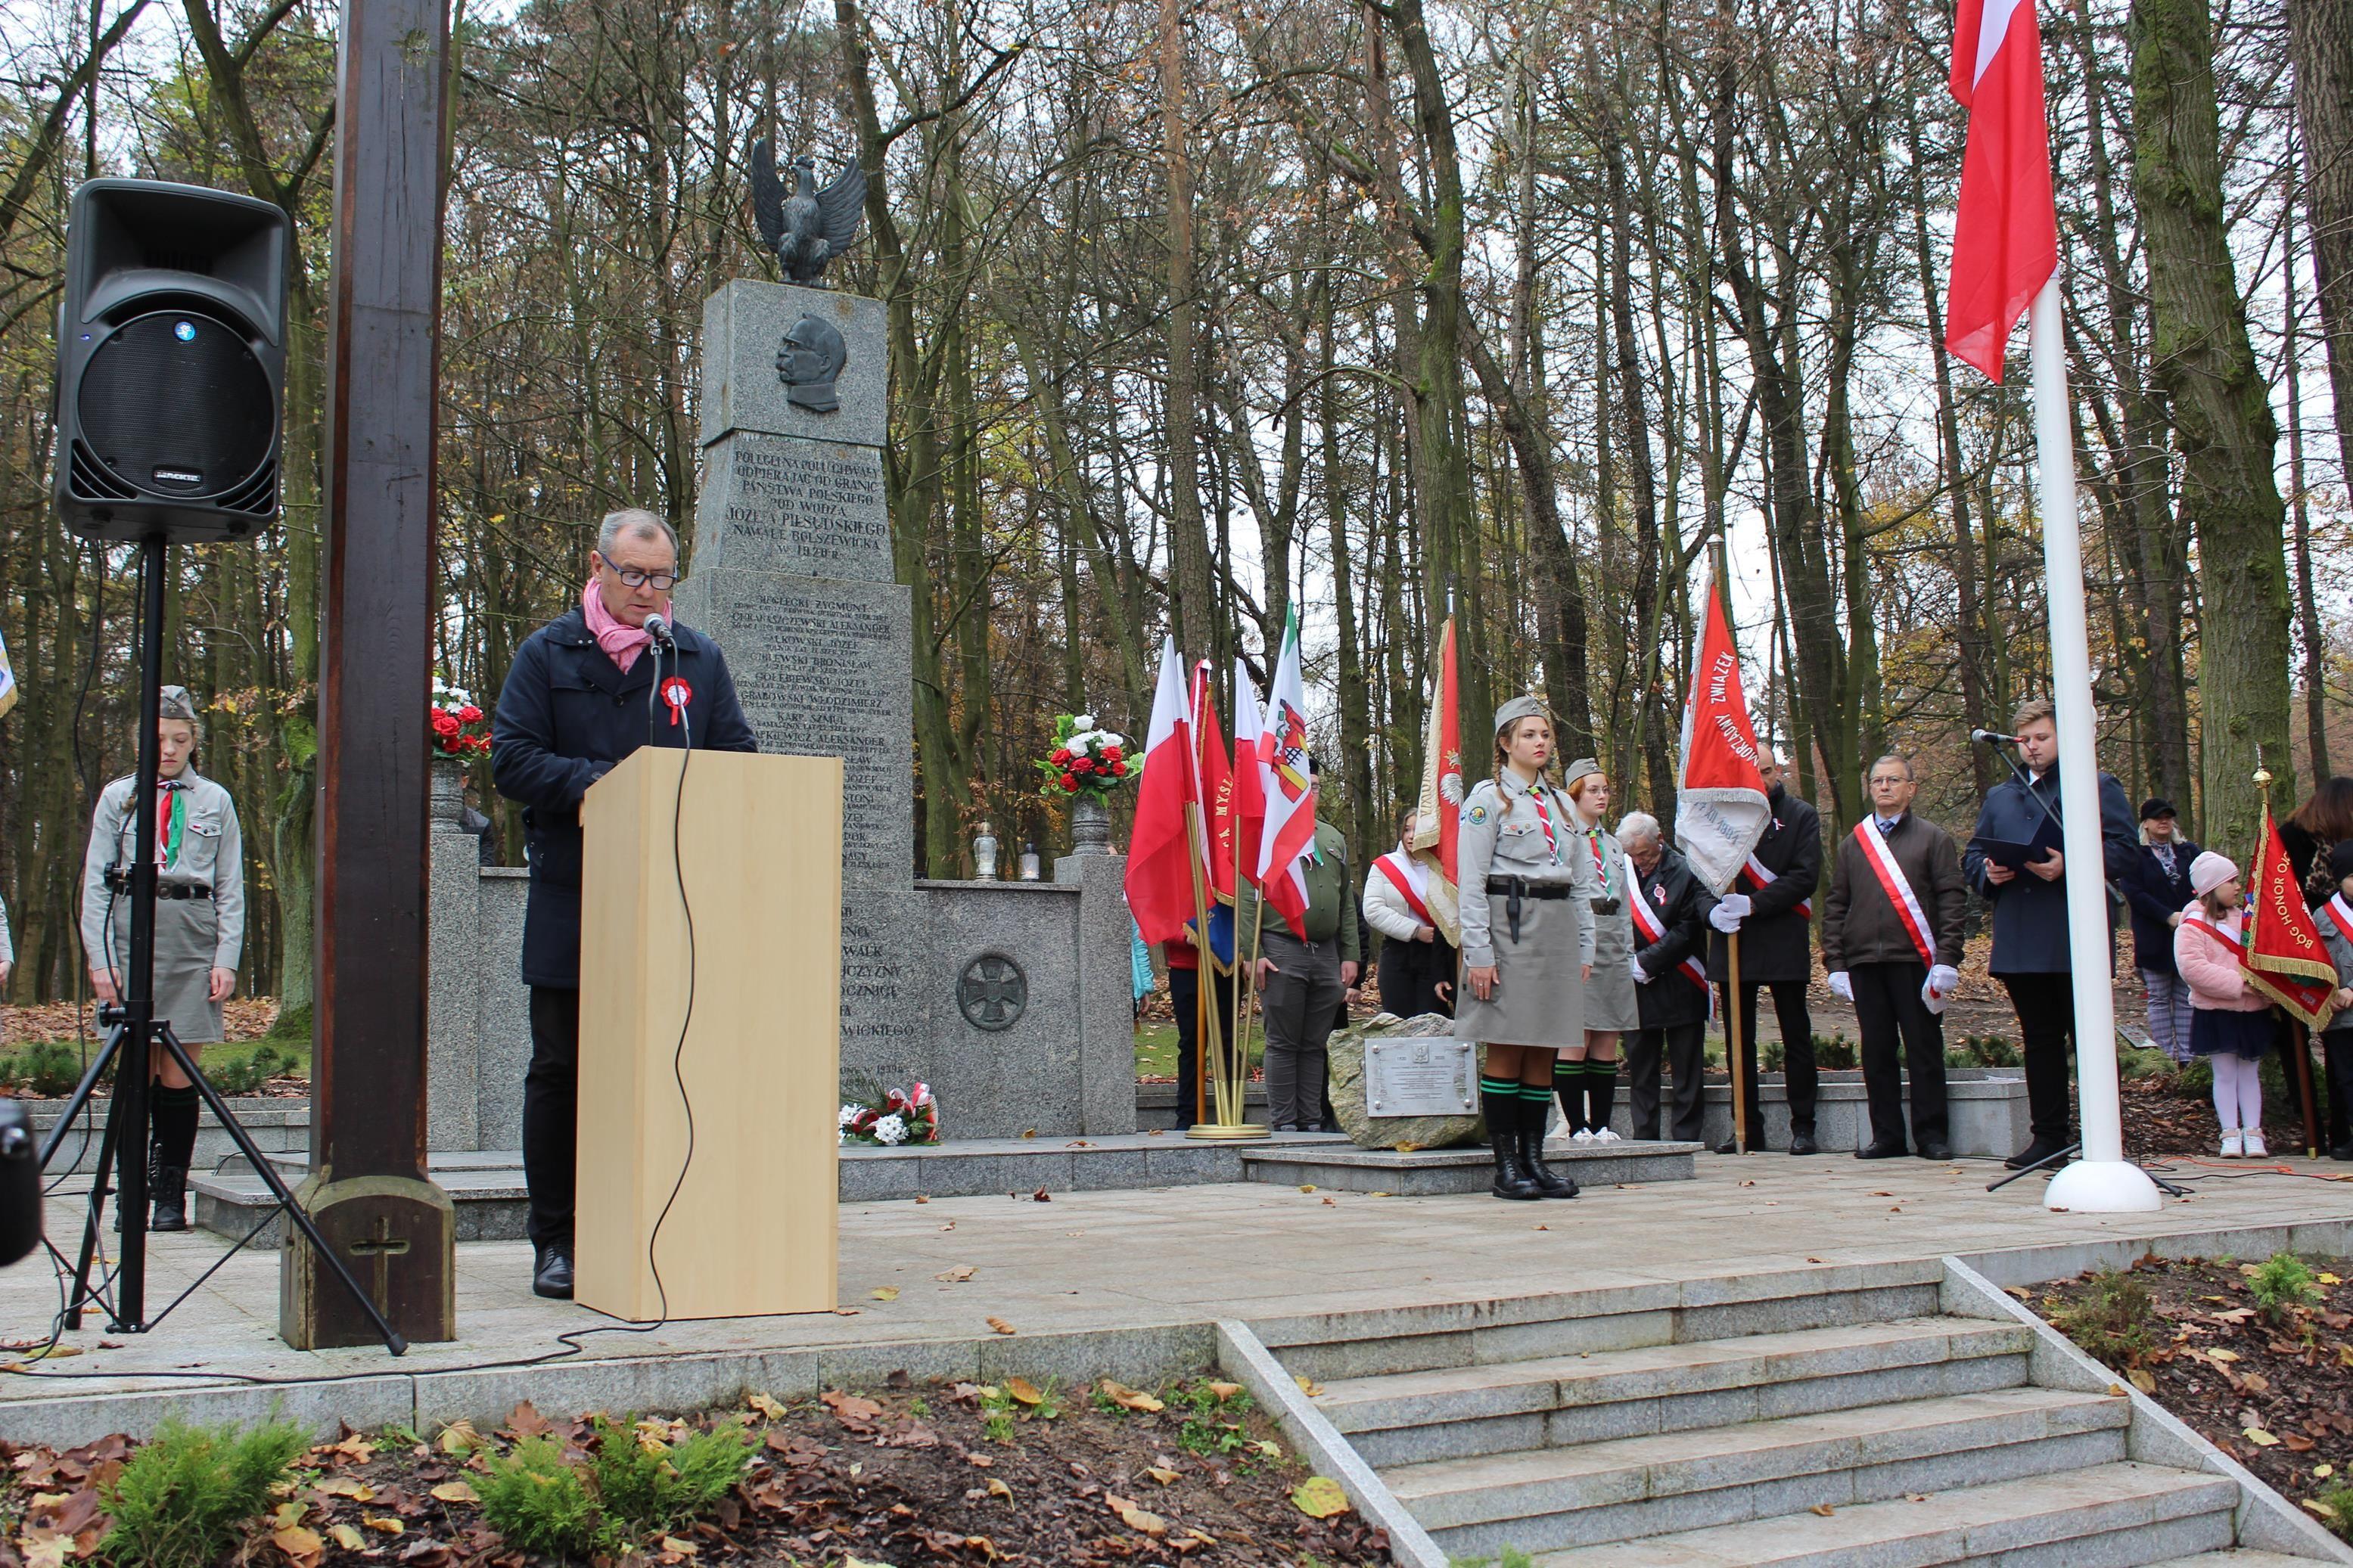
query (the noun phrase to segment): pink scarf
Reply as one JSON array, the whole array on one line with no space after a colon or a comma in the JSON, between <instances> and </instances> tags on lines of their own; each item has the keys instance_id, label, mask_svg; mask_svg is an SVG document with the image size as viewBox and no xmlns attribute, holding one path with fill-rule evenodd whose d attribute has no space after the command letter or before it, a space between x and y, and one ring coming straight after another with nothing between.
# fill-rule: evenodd
<instances>
[{"instance_id":1,"label":"pink scarf","mask_svg":"<svg viewBox=\"0 0 2353 1568\"><path fill-rule=\"evenodd\" d=\"M626 674L640 653L650 645L650 635L640 626L632 626L616 618L607 608L597 584L592 580L584 589L582 602L586 626L601 647Z\"/></svg>"}]
</instances>

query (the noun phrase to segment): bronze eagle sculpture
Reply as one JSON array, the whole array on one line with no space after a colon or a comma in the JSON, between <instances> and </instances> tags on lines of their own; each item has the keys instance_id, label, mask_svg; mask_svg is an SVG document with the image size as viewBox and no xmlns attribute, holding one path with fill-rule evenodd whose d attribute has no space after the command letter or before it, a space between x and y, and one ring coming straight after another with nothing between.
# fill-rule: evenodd
<instances>
[{"instance_id":1,"label":"bronze eagle sculpture","mask_svg":"<svg viewBox=\"0 0 2353 1568\"><path fill-rule=\"evenodd\" d=\"M867 180L863 167L853 162L822 189L816 184L814 158L804 155L795 160L795 192L787 197L778 175L770 142L765 137L754 141L749 160L754 216L764 242L776 253L787 279L799 285L825 288L822 276L828 264L849 248L861 225Z\"/></svg>"}]
</instances>

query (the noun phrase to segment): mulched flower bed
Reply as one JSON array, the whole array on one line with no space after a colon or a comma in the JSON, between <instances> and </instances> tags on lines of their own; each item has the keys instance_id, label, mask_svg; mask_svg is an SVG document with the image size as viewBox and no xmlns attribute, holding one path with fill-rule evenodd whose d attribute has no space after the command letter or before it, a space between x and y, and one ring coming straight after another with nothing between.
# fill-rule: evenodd
<instances>
[{"instance_id":1,"label":"mulched flower bed","mask_svg":"<svg viewBox=\"0 0 2353 1568\"><path fill-rule=\"evenodd\" d=\"M2166 1260L2146 1256L2130 1269L2111 1275L2089 1274L2039 1292L2012 1290L2046 1319L2285 1497L2341 1532L2353 1533L2353 1494L2330 1496L2353 1482L2353 1259L2302 1259L2308 1283L2300 1290L2272 1292L2275 1305L2266 1310L2263 1271L2284 1266L2224 1258Z\"/></svg>"},{"instance_id":2,"label":"mulched flower bed","mask_svg":"<svg viewBox=\"0 0 2353 1568\"><path fill-rule=\"evenodd\" d=\"M756 1447L744 1477L705 1519L647 1543L636 1561L671 1567L713 1562L821 1565L1004 1563L1033 1568L1103 1568L1187 1563L1320 1568L1389 1563L1386 1536L1348 1510L1331 1482L1315 1480L1236 1385L1200 1380L1155 1395L1108 1382L1063 1391L1008 1378L1001 1386L913 1385L900 1373L871 1396L837 1392L789 1404L754 1394L747 1409L637 1424L640 1442L677 1442L691 1431L739 1425ZM549 1435L578 1463L598 1439L588 1418L550 1422L526 1402L492 1435L461 1424L422 1441L405 1432L354 1435L309 1451L275 1516L257 1522L237 1561L304 1568L367 1563L414 1568L523 1568L539 1561L509 1548L485 1518L476 1493L491 1460L525 1436ZM132 1450L118 1436L60 1455L40 1448L5 1449L13 1471L1 1506L0 1568L56 1564L68 1552L85 1556L107 1530L98 1494Z\"/></svg>"}]
</instances>

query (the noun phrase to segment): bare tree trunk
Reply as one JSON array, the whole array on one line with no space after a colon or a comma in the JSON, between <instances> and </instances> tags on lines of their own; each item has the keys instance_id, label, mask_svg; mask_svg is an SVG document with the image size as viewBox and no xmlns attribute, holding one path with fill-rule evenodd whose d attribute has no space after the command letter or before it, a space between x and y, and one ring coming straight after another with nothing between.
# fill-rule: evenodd
<instances>
[{"instance_id":1,"label":"bare tree trunk","mask_svg":"<svg viewBox=\"0 0 2353 1568\"><path fill-rule=\"evenodd\" d=\"M1159 62L1166 178L1168 309L1166 416L1172 564L1172 629L1187 656L1208 654L1217 625L1211 555L1200 502L1198 422L1198 301L1195 278L1193 184L1186 110L1184 6L1181 0L1160 0Z\"/></svg>"},{"instance_id":2,"label":"bare tree trunk","mask_svg":"<svg viewBox=\"0 0 2353 1568\"><path fill-rule=\"evenodd\" d=\"M2353 0L2286 0L2297 120L2302 140L2305 202L2313 239L2317 306L2327 354L2344 482L2353 486Z\"/></svg>"}]
</instances>

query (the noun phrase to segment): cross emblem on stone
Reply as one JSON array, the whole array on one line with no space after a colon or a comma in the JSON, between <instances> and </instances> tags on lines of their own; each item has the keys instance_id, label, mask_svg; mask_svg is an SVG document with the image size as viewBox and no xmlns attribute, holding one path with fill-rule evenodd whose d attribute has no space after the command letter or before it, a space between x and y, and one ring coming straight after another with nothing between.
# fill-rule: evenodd
<instances>
[{"instance_id":1,"label":"cross emblem on stone","mask_svg":"<svg viewBox=\"0 0 2353 1568\"><path fill-rule=\"evenodd\" d=\"M1027 1008L1027 976L1014 959L999 953L983 953L968 963L959 979L957 995L960 1010L970 1024L983 1031L995 1032L1008 1028Z\"/></svg>"}]
</instances>

